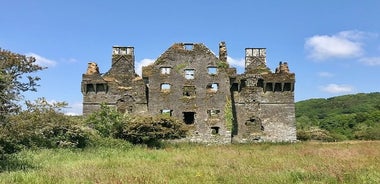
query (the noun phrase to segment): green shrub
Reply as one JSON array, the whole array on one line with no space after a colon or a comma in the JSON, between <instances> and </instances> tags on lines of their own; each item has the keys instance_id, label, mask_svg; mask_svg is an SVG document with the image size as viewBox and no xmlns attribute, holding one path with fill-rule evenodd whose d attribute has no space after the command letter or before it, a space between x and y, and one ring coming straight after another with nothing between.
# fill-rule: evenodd
<instances>
[{"instance_id":1,"label":"green shrub","mask_svg":"<svg viewBox=\"0 0 380 184\"><path fill-rule=\"evenodd\" d=\"M132 118L130 122L128 122L119 136L119 137L128 141L134 144L145 144L149 146L156 146L160 144L161 140L176 139L185 137L188 130L186 125L182 122L172 117L163 115L159 115L155 116L144 116L136 117Z\"/></svg>"},{"instance_id":2,"label":"green shrub","mask_svg":"<svg viewBox=\"0 0 380 184\"><path fill-rule=\"evenodd\" d=\"M70 147L81 148L85 147L89 142L91 134L91 130L82 125L82 121L75 119L69 117L58 111L66 104L64 103L59 103L51 104L47 103L45 99L42 98L33 103L27 101L27 110L23 111L18 114L13 115L9 117L9 122L1 127L0 142L2 146L1 150L3 154L16 152L24 148L32 148L34 147L45 148Z\"/></svg>"},{"instance_id":3,"label":"green shrub","mask_svg":"<svg viewBox=\"0 0 380 184\"><path fill-rule=\"evenodd\" d=\"M328 141L336 141L332 135L331 137L331 135L327 130L321 129L317 127L312 127L310 128L305 130L301 129L302 130L297 130L297 139L303 141L311 140Z\"/></svg>"},{"instance_id":4,"label":"green shrub","mask_svg":"<svg viewBox=\"0 0 380 184\"><path fill-rule=\"evenodd\" d=\"M123 125L127 119L124 115L116 111L116 109L106 105L107 104L101 104L101 108L90 115L89 115L85 121L88 126L94 129L99 132L100 135L104 137L115 137L115 134L117 134L123 126Z\"/></svg>"}]
</instances>

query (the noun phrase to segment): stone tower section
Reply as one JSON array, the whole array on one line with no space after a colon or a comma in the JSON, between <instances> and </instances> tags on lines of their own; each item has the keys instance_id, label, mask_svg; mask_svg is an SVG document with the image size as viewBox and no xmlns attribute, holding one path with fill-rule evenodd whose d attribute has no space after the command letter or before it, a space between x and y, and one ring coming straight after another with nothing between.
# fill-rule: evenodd
<instances>
[{"instance_id":1,"label":"stone tower section","mask_svg":"<svg viewBox=\"0 0 380 184\"><path fill-rule=\"evenodd\" d=\"M255 73L262 72L262 70L266 70L267 69L266 62L266 48L246 48L245 51L245 69L246 73Z\"/></svg>"},{"instance_id":2,"label":"stone tower section","mask_svg":"<svg viewBox=\"0 0 380 184\"><path fill-rule=\"evenodd\" d=\"M225 42L220 42L219 45L219 59L220 61L227 62L227 50Z\"/></svg>"},{"instance_id":3,"label":"stone tower section","mask_svg":"<svg viewBox=\"0 0 380 184\"><path fill-rule=\"evenodd\" d=\"M132 79L136 76L135 71L135 64L134 47L113 46L112 51L112 66L110 70L106 73L106 76L115 78L119 81L123 83L130 83Z\"/></svg>"},{"instance_id":4,"label":"stone tower section","mask_svg":"<svg viewBox=\"0 0 380 184\"><path fill-rule=\"evenodd\" d=\"M93 74L89 72L91 65L89 62L89 68L86 74L83 74L82 79L83 109L83 114L86 115L100 108L101 103L114 107L119 111L125 113L146 113L147 110L146 87L141 77L135 74L134 63L134 48L130 47L114 46L112 49L112 58L111 67L109 71L103 74L96 72ZM92 64L98 66L93 61Z\"/></svg>"},{"instance_id":5,"label":"stone tower section","mask_svg":"<svg viewBox=\"0 0 380 184\"><path fill-rule=\"evenodd\" d=\"M259 142L264 141L269 142L296 141L295 115L294 94L295 74L290 72L287 63L280 63L274 74L266 67L266 49L260 48L250 48L246 50L246 70L244 74L238 75L236 79L232 82L231 93L234 106L235 128L233 134L233 141L238 142Z\"/></svg>"}]
</instances>

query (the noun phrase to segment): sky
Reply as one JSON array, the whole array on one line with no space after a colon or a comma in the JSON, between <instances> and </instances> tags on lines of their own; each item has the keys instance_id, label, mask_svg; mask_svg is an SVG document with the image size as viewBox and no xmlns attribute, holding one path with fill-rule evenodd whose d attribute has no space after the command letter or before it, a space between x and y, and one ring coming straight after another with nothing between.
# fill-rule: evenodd
<instances>
[{"instance_id":1,"label":"sky","mask_svg":"<svg viewBox=\"0 0 380 184\"><path fill-rule=\"evenodd\" d=\"M151 63L170 47L174 43L184 42L193 43L204 43L213 53L218 53L218 44L222 41L226 42L229 63L240 73L244 72L244 48L267 48L267 66L274 71L280 61L287 61L291 72L296 73L295 102L315 98L327 98L348 94L380 92L380 12L380 1L376 0L359 1L355 0L289 0L285 1L275 0L236 0L232 1L214 0L141 0L137 1L117 0L110 1L92 0L67 0L63 1L43 0L0 0L0 48L36 58L39 65L48 68L35 74L41 77L39 92L30 92L23 94L27 100L33 100L43 96L50 102L66 101L70 106L64 111L68 114L82 114L81 79L87 68L87 63L93 61L97 63L101 73L107 72L111 65L112 45L133 46L135 50L135 64L137 73L141 73L141 66Z\"/></svg>"}]
</instances>

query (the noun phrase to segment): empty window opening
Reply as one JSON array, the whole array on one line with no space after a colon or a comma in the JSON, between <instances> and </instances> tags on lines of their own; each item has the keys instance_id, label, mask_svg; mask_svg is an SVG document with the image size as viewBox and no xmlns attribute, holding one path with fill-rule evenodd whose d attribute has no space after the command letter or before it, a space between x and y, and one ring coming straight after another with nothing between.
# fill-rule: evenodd
<instances>
[{"instance_id":1,"label":"empty window opening","mask_svg":"<svg viewBox=\"0 0 380 184\"><path fill-rule=\"evenodd\" d=\"M208 74L211 75L216 75L217 73L217 67L208 67Z\"/></svg>"},{"instance_id":2,"label":"empty window opening","mask_svg":"<svg viewBox=\"0 0 380 184\"><path fill-rule=\"evenodd\" d=\"M99 92L106 92L106 84L96 84L96 91Z\"/></svg>"},{"instance_id":3,"label":"empty window opening","mask_svg":"<svg viewBox=\"0 0 380 184\"><path fill-rule=\"evenodd\" d=\"M162 85L161 83L161 91L170 91L170 89L171 85L167 83L163 83Z\"/></svg>"},{"instance_id":4,"label":"empty window opening","mask_svg":"<svg viewBox=\"0 0 380 184\"><path fill-rule=\"evenodd\" d=\"M194 79L195 70L193 69L186 69L185 72L185 78L188 79Z\"/></svg>"},{"instance_id":5,"label":"empty window opening","mask_svg":"<svg viewBox=\"0 0 380 184\"><path fill-rule=\"evenodd\" d=\"M196 93L195 90L196 89L195 86L184 86L183 89L183 96L188 96L186 97L195 96Z\"/></svg>"},{"instance_id":6,"label":"empty window opening","mask_svg":"<svg viewBox=\"0 0 380 184\"><path fill-rule=\"evenodd\" d=\"M143 80L145 84L149 84L149 78L148 77L144 77Z\"/></svg>"},{"instance_id":7,"label":"empty window opening","mask_svg":"<svg viewBox=\"0 0 380 184\"><path fill-rule=\"evenodd\" d=\"M268 83L267 82L265 91L273 91L273 83Z\"/></svg>"},{"instance_id":8,"label":"empty window opening","mask_svg":"<svg viewBox=\"0 0 380 184\"><path fill-rule=\"evenodd\" d=\"M184 49L187 50L193 50L194 46L195 45L191 43L188 43L184 44Z\"/></svg>"},{"instance_id":9,"label":"empty window opening","mask_svg":"<svg viewBox=\"0 0 380 184\"><path fill-rule=\"evenodd\" d=\"M233 83L231 86L231 91L238 91L238 83Z\"/></svg>"},{"instance_id":10,"label":"empty window opening","mask_svg":"<svg viewBox=\"0 0 380 184\"><path fill-rule=\"evenodd\" d=\"M216 110L214 109L212 110L207 110L207 113L209 117L218 117L218 116L220 112L220 110Z\"/></svg>"},{"instance_id":11,"label":"empty window opening","mask_svg":"<svg viewBox=\"0 0 380 184\"><path fill-rule=\"evenodd\" d=\"M172 110L168 109L164 109L162 110L161 111L162 116L163 115L172 116Z\"/></svg>"},{"instance_id":12,"label":"empty window opening","mask_svg":"<svg viewBox=\"0 0 380 184\"><path fill-rule=\"evenodd\" d=\"M206 86L208 87L206 87L208 92L214 92L218 91L218 86L219 88L218 83L211 83Z\"/></svg>"},{"instance_id":13,"label":"empty window opening","mask_svg":"<svg viewBox=\"0 0 380 184\"><path fill-rule=\"evenodd\" d=\"M275 83L275 86L274 91L282 91L281 83Z\"/></svg>"},{"instance_id":14,"label":"empty window opening","mask_svg":"<svg viewBox=\"0 0 380 184\"><path fill-rule=\"evenodd\" d=\"M257 86L258 87L259 87L263 88L264 86L264 80L262 79L258 79Z\"/></svg>"},{"instance_id":15,"label":"empty window opening","mask_svg":"<svg viewBox=\"0 0 380 184\"><path fill-rule=\"evenodd\" d=\"M126 55L127 53L127 48L125 47L114 47L113 50L113 54L116 55Z\"/></svg>"},{"instance_id":16,"label":"empty window opening","mask_svg":"<svg viewBox=\"0 0 380 184\"><path fill-rule=\"evenodd\" d=\"M241 80L240 88L245 88L247 85L247 81L245 80Z\"/></svg>"},{"instance_id":17,"label":"empty window opening","mask_svg":"<svg viewBox=\"0 0 380 184\"><path fill-rule=\"evenodd\" d=\"M168 75L166 74L170 74L171 68L169 67L162 67L161 70L161 74Z\"/></svg>"},{"instance_id":18,"label":"empty window opening","mask_svg":"<svg viewBox=\"0 0 380 184\"><path fill-rule=\"evenodd\" d=\"M131 55L133 54L134 50L134 48L132 47L127 47L126 50L127 48L126 53L126 54Z\"/></svg>"},{"instance_id":19,"label":"empty window opening","mask_svg":"<svg viewBox=\"0 0 380 184\"><path fill-rule=\"evenodd\" d=\"M266 49L264 48L246 48L246 56L250 57L253 56L264 56L265 58L266 53Z\"/></svg>"},{"instance_id":20,"label":"empty window opening","mask_svg":"<svg viewBox=\"0 0 380 184\"><path fill-rule=\"evenodd\" d=\"M87 83L86 88L87 93L95 92L95 89L93 84L88 84Z\"/></svg>"},{"instance_id":21,"label":"empty window opening","mask_svg":"<svg viewBox=\"0 0 380 184\"><path fill-rule=\"evenodd\" d=\"M211 134L214 135L218 135L219 133L219 131L220 127L211 127Z\"/></svg>"},{"instance_id":22,"label":"empty window opening","mask_svg":"<svg viewBox=\"0 0 380 184\"><path fill-rule=\"evenodd\" d=\"M194 124L195 118L195 112L183 112L183 119L184 117L183 121L186 123L184 124Z\"/></svg>"},{"instance_id":23,"label":"empty window opening","mask_svg":"<svg viewBox=\"0 0 380 184\"><path fill-rule=\"evenodd\" d=\"M291 91L291 83L285 83L284 85L284 89L282 90L287 91Z\"/></svg>"}]
</instances>

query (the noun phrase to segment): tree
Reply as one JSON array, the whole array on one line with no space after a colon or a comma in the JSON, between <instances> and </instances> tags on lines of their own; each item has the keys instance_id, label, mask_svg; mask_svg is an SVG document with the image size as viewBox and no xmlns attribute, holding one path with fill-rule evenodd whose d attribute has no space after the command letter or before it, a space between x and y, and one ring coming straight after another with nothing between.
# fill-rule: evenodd
<instances>
[{"instance_id":1,"label":"tree","mask_svg":"<svg viewBox=\"0 0 380 184\"><path fill-rule=\"evenodd\" d=\"M36 91L36 87L38 86L37 81L41 79L37 76L33 76L30 74L43 69L44 68L36 64L36 59L32 57L27 57L23 55L4 50L0 48L0 123L4 123L6 116L12 113L20 111L20 106L18 103L23 97L21 92L32 91Z\"/></svg>"}]
</instances>

